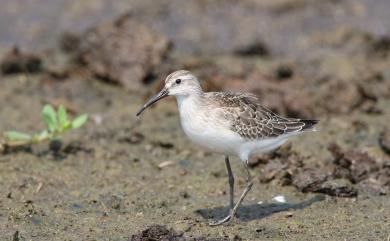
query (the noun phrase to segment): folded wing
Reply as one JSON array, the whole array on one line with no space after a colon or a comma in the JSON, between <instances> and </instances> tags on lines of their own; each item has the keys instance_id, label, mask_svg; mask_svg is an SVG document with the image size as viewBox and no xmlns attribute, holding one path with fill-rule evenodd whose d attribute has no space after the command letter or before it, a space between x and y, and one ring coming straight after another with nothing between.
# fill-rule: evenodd
<instances>
[{"instance_id":1,"label":"folded wing","mask_svg":"<svg viewBox=\"0 0 390 241\"><path fill-rule=\"evenodd\" d=\"M216 102L220 104L220 108L224 109L225 118L229 119L231 123L231 130L237 133L244 138L253 140L260 139L273 138L292 133L314 130L313 126L319 121L317 120L310 120L290 118L284 118L277 115L259 104L256 96L250 94L236 93L215 93L209 93Z\"/></svg>"}]
</instances>

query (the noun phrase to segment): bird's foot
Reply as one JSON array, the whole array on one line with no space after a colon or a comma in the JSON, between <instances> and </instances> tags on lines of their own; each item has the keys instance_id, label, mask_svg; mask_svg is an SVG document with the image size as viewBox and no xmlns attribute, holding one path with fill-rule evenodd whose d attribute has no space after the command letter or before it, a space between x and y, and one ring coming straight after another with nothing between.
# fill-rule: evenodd
<instances>
[{"instance_id":1,"label":"bird's foot","mask_svg":"<svg viewBox=\"0 0 390 241\"><path fill-rule=\"evenodd\" d=\"M234 218L235 214L232 209L232 211L230 211L229 215L222 219L215 222L212 222L208 224L211 226L216 226L224 224L227 225L231 223Z\"/></svg>"}]
</instances>

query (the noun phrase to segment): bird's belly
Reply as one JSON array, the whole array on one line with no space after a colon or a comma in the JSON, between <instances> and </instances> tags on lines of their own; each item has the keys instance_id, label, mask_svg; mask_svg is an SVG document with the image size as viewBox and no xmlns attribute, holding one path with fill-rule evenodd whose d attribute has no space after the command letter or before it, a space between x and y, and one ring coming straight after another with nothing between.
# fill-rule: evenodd
<instances>
[{"instance_id":1,"label":"bird's belly","mask_svg":"<svg viewBox=\"0 0 390 241\"><path fill-rule=\"evenodd\" d=\"M283 136L279 137L259 140L248 141L240 146L238 155L242 161L247 161L251 155L261 154L267 152L271 151L279 147L284 144L287 140L287 138Z\"/></svg>"},{"instance_id":2,"label":"bird's belly","mask_svg":"<svg viewBox=\"0 0 390 241\"><path fill-rule=\"evenodd\" d=\"M207 123L200 121L194 121L189 122L182 122L182 126L185 133L191 141L211 151L226 154L236 154L238 146L242 143L242 138L238 135L229 129L214 125L211 123Z\"/></svg>"}]
</instances>

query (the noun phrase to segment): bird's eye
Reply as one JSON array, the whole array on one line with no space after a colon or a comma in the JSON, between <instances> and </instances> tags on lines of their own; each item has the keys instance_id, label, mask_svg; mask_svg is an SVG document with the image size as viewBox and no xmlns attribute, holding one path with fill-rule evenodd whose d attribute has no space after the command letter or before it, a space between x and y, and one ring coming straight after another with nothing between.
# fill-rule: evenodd
<instances>
[{"instance_id":1,"label":"bird's eye","mask_svg":"<svg viewBox=\"0 0 390 241\"><path fill-rule=\"evenodd\" d=\"M181 79L176 79L176 84L180 84L181 83Z\"/></svg>"}]
</instances>

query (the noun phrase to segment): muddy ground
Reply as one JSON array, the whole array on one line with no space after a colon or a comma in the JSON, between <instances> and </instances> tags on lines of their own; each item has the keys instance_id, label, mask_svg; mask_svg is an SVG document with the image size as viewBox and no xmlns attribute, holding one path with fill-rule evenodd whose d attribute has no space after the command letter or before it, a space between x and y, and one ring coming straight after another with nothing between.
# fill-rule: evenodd
<instances>
[{"instance_id":1,"label":"muddy ground","mask_svg":"<svg viewBox=\"0 0 390 241\"><path fill-rule=\"evenodd\" d=\"M0 9L0 42L1 64L0 87L0 131L15 130L34 132L43 129L39 111L45 103L64 104L74 114L88 113L91 117L86 127L65 135L60 151L50 149L48 143L17 149L6 148L0 155L0 240L315 240L388 240L390 236L390 127L390 20L385 9L390 9L388 1L304 1L298 0L256 1L119 1L108 5L102 1L86 1L82 4L72 4L62 0L42 1L37 5L22 1L5 1ZM207 223L228 214L228 186L223 157L200 149L187 140L180 127L175 99L169 98L145 112L141 118L136 118L135 113L147 97L158 90L164 77L171 71L183 68L191 70L201 78L204 88L210 91L222 90L249 91L257 94L262 102L274 111L287 116L320 119L319 131L297 137L287 145L273 153L251 158L251 171L256 184L239 210L239 218L229 226L209 227ZM237 182L237 194L245 187L244 171L238 159L232 158L232 166ZM277 202L273 197L283 195L287 202Z\"/></svg>"}]
</instances>

